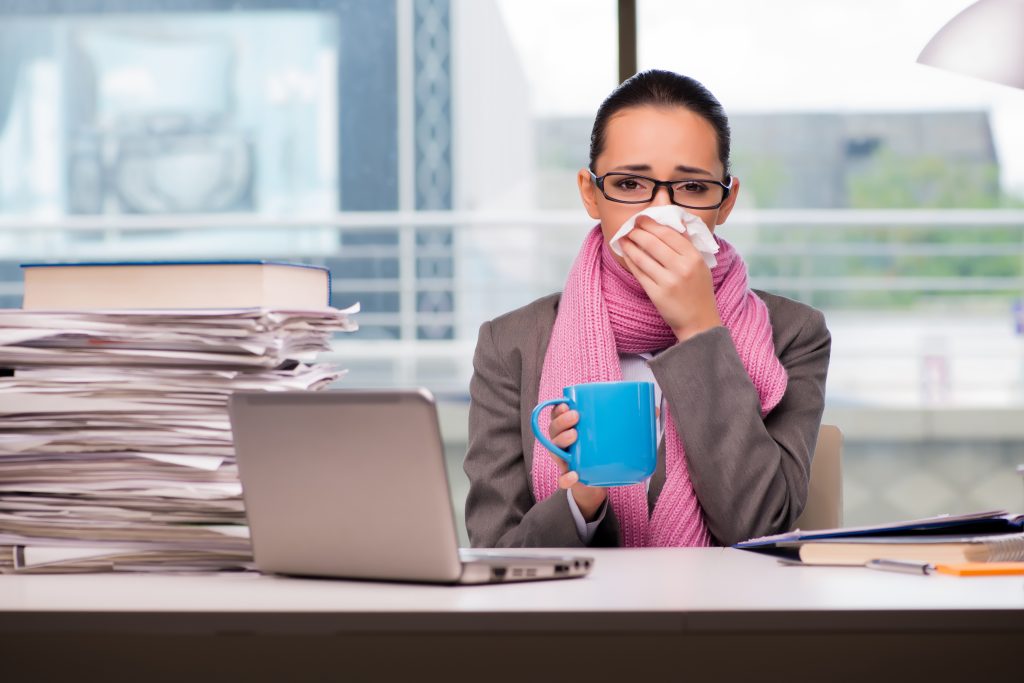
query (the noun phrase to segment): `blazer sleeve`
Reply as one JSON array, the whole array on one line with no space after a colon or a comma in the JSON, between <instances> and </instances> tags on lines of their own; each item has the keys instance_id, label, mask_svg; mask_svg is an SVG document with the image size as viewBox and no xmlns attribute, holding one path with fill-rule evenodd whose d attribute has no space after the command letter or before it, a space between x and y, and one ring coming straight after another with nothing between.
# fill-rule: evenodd
<instances>
[{"instance_id":1,"label":"blazer sleeve","mask_svg":"<svg viewBox=\"0 0 1024 683\"><path fill-rule=\"evenodd\" d=\"M831 341L822 313L810 308L799 330L786 347L776 351L788 374L788 386L781 402L762 420L758 393L744 368L726 327L718 327L695 336L655 356L650 365L666 397L686 453L691 479L711 534L723 546L790 528L805 506L811 458L824 407L824 396Z\"/></svg>"},{"instance_id":2,"label":"blazer sleeve","mask_svg":"<svg viewBox=\"0 0 1024 683\"><path fill-rule=\"evenodd\" d=\"M520 425L520 406L521 384L520 373L509 372L508 361L516 361L499 350L494 339L492 322L481 325L473 363L474 371L470 384L469 441L463 468L471 482L466 502L466 526L473 547L580 547L584 545L579 536L566 495L555 495L535 504L526 467Z\"/></svg>"}]
</instances>

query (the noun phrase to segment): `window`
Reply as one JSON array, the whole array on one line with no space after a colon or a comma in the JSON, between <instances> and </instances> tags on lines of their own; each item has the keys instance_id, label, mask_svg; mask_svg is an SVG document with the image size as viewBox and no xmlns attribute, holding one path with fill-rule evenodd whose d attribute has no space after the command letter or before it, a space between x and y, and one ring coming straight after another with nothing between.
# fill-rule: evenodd
<instances>
[{"instance_id":1,"label":"window","mask_svg":"<svg viewBox=\"0 0 1024 683\"><path fill-rule=\"evenodd\" d=\"M917 55L937 29L970 4L970 0L833 2L730 0L714 3L639 0L638 7L639 68L668 68L696 77L719 97L732 119L734 168L742 183L739 209L720 231L746 254L754 285L800 299L825 310L834 339L825 418L846 430L844 474L846 522L861 523L960 511L1021 506L1021 482L1014 472L1021 443L1016 414L1024 401L1024 369L1019 318L1024 277L1021 246L1024 229L1024 93L917 64Z\"/></svg>"}]
</instances>

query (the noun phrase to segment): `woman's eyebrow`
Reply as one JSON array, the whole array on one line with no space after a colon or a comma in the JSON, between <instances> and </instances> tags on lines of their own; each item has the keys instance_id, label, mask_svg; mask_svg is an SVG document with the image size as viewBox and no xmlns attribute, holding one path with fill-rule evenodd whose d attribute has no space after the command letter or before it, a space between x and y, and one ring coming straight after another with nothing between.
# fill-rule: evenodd
<instances>
[{"instance_id":1,"label":"woman's eyebrow","mask_svg":"<svg viewBox=\"0 0 1024 683\"><path fill-rule=\"evenodd\" d=\"M653 169L647 164L630 164L616 167L611 170L613 171L649 172ZM702 174L712 176L712 173L702 168L683 165L676 165L675 170L680 172Z\"/></svg>"},{"instance_id":2,"label":"woman's eyebrow","mask_svg":"<svg viewBox=\"0 0 1024 683\"><path fill-rule=\"evenodd\" d=\"M687 173L693 173L704 174L709 176L714 175L709 171L701 168L682 165L677 165L675 170Z\"/></svg>"}]
</instances>

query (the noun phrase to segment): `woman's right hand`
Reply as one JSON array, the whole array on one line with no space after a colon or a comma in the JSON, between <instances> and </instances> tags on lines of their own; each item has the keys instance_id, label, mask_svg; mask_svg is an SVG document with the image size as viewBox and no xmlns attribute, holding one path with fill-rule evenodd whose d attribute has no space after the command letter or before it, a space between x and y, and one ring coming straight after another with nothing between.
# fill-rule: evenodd
<instances>
[{"instance_id":1,"label":"woman's right hand","mask_svg":"<svg viewBox=\"0 0 1024 683\"><path fill-rule=\"evenodd\" d=\"M560 471L558 483L561 489L571 489L571 494L586 521L593 521L607 497L607 489L602 487L591 487L580 483L578 474L574 471L569 471L567 462L557 455L548 453ZM577 432L574 428L580 418L578 412L570 409L565 403L556 405L552 412L552 417L549 427L549 437L554 444L566 451L577 439Z\"/></svg>"}]
</instances>

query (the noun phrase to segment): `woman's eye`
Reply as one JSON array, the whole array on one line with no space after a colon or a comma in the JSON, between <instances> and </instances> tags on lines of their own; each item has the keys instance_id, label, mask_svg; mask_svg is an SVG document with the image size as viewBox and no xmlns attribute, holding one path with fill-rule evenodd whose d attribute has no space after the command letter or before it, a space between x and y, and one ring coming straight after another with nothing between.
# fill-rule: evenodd
<instances>
[{"instance_id":1,"label":"woman's eye","mask_svg":"<svg viewBox=\"0 0 1024 683\"><path fill-rule=\"evenodd\" d=\"M621 189L627 191L634 191L644 189L644 187L637 179L629 178L620 180L616 184L616 186Z\"/></svg>"},{"instance_id":2,"label":"woman's eye","mask_svg":"<svg viewBox=\"0 0 1024 683\"><path fill-rule=\"evenodd\" d=\"M708 191L708 187L702 183L690 181L691 182L686 182L676 185L676 190L691 194L700 194Z\"/></svg>"}]
</instances>

